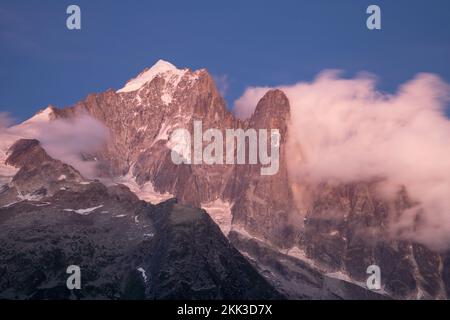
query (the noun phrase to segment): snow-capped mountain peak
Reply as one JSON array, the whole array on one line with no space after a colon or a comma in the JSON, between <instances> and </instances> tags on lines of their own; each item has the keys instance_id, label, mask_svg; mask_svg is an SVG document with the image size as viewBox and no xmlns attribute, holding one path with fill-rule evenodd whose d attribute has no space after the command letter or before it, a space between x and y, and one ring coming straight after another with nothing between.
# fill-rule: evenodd
<instances>
[{"instance_id":1,"label":"snow-capped mountain peak","mask_svg":"<svg viewBox=\"0 0 450 320\"><path fill-rule=\"evenodd\" d=\"M142 72L135 78L127 82L125 86L117 91L117 93L131 92L140 89L144 85L149 82L153 80L156 76L166 74L168 75L167 79L178 80L186 73L188 69L179 69L172 64L166 61L160 59L150 68L148 68Z\"/></svg>"},{"instance_id":2,"label":"snow-capped mountain peak","mask_svg":"<svg viewBox=\"0 0 450 320\"><path fill-rule=\"evenodd\" d=\"M39 122L46 122L50 121L54 112L54 107L52 106L48 106L48 107L39 111L32 117L22 123L23 124L29 124Z\"/></svg>"}]
</instances>

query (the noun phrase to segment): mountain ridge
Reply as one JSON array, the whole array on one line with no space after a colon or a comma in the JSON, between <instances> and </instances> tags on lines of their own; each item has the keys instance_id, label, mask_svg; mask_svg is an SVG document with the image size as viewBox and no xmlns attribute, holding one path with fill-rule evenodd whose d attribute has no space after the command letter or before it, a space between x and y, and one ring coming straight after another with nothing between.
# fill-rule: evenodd
<instances>
[{"instance_id":1,"label":"mountain ridge","mask_svg":"<svg viewBox=\"0 0 450 320\"><path fill-rule=\"evenodd\" d=\"M287 164L286 145L289 135L290 102L281 90L269 90L258 103L254 113L249 119L242 121L233 116L215 85L214 80L205 69L194 71L183 69L182 74L163 63L155 70L147 69L139 74L146 80L135 82L132 89L119 92L110 89L103 93L92 94L73 106L60 109L52 108L50 120L59 119L71 120L82 114L87 114L104 124L111 132L110 140L100 151L84 155L87 159L95 159L100 181L116 184L126 181L138 195L150 190L157 193L148 194L148 199L163 200L162 195L177 198L180 204L199 207L214 207L215 213L209 213L232 240L235 247L248 249L247 238L256 239L272 248L279 260L278 253L300 251L295 258L303 261L312 260L318 265L316 269L323 273L344 275L356 283L365 283L367 266L378 263L387 274L383 288L387 294L395 298L446 298L450 291L450 274L445 272L450 264L449 252L438 253L411 242L390 239L384 232L388 211L400 212L408 208L409 198L400 194L392 204L379 198L369 182L336 185L328 182L310 189L308 185L297 186L291 181ZM260 176L259 165L174 165L170 157L171 149L168 143L170 133L177 128L184 128L192 132L192 122L201 120L204 128L242 128L277 128L281 131L280 168L275 176ZM250 258L262 265L266 258L257 253L266 251L253 248L247 252ZM342 215L330 215L330 210L338 210ZM289 292L294 296L302 295L291 288ZM305 205L297 201L311 198ZM303 288L302 279L297 286ZM283 259L276 261L283 266Z\"/></svg>"}]
</instances>

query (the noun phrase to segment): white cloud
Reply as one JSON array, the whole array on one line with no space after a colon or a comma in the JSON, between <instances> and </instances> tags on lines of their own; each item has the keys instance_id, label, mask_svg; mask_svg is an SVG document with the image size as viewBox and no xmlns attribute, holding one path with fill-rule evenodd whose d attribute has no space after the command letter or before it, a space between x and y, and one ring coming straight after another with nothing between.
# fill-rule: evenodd
<instances>
[{"instance_id":1,"label":"white cloud","mask_svg":"<svg viewBox=\"0 0 450 320\"><path fill-rule=\"evenodd\" d=\"M96 175L96 163L93 161L85 161L82 154L91 154L98 150L106 143L109 136L109 131L102 123L86 114L80 116L70 120L59 119L50 121L39 119L39 115L20 125L8 128L4 133L17 138L11 143L18 139L23 138L36 139L40 141L42 146L51 157L62 161L76 168L85 178L94 178Z\"/></svg>"},{"instance_id":2,"label":"white cloud","mask_svg":"<svg viewBox=\"0 0 450 320\"><path fill-rule=\"evenodd\" d=\"M332 180L346 183L383 177L387 179L382 189L384 195L392 195L402 185L406 186L409 195L415 200L421 202L418 206L404 213L403 217L391 225L393 231L399 236L409 238L436 248L447 248L450 244L450 121L445 115L445 110L450 94L450 87L437 76L430 74L419 74L413 79L403 84L395 94L382 93L376 89L376 79L372 76L365 74L352 79L341 79L337 71L325 71L311 82L303 82L293 85L280 87L288 96L291 106L291 123L289 129L289 144L287 156L291 176L303 183L315 183ZM249 88L240 99L236 100L235 112L238 116L247 117L253 112L257 101L269 88ZM420 227L415 224L416 216L422 208Z\"/></svg>"},{"instance_id":3,"label":"white cloud","mask_svg":"<svg viewBox=\"0 0 450 320\"><path fill-rule=\"evenodd\" d=\"M246 119L250 117L253 113L259 100L263 97L266 92L272 88L269 87L251 87L247 88L242 96L234 102L233 112L237 118L242 119Z\"/></svg>"},{"instance_id":4,"label":"white cloud","mask_svg":"<svg viewBox=\"0 0 450 320\"><path fill-rule=\"evenodd\" d=\"M37 137L49 155L66 163L76 168L84 176L88 178L92 178L96 176L96 163L93 161L85 161L82 157L83 154L91 154L97 151L106 143L108 136L108 129L101 123L97 120L87 115L83 115L70 121L64 120L55 120L42 127Z\"/></svg>"}]
</instances>

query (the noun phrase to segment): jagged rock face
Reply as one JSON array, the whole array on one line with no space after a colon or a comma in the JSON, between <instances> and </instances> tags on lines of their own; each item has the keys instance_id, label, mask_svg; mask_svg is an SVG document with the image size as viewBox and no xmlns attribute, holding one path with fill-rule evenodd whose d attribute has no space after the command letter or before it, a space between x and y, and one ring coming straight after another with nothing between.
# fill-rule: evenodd
<instances>
[{"instance_id":1,"label":"jagged rock face","mask_svg":"<svg viewBox=\"0 0 450 320\"><path fill-rule=\"evenodd\" d=\"M380 199L370 182L337 185L325 183L319 186L301 185L304 190L314 189L306 205L302 205L302 214L306 213L304 223L300 222L297 205L287 167L287 141L289 137L288 126L290 111L289 101L280 90L271 90L259 102L252 117L245 121L236 120L228 111L207 70L191 71L187 69L180 70L159 61L155 68L147 70L120 90L91 95L75 106L63 109L51 109L51 119L71 118L86 112L102 122L111 130L110 140L105 149L85 157L98 159L99 176L112 178L130 173L140 185L150 182L157 191L170 193L182 203L197 206L218 199L231 203L232 225L230 237L239 249L245 251L261 265L268 264L280 269L277 280L269 276L270 281L287 286L284 291L291 298L313 297L321 292L323 297L364 297L363 293L352 289L341 291L330 288L318 274L340 272L359 282L365 283L367 266L374 264L381 266L384 289L395 298L444 298L450 295L450 254L434 252L422 246L405 241L393 241L387 231L388 217L409 207L410 201L403 193L394 204ZM203 131L212 128L220 129L224 135L226 128L280 129L281 134L279 171L273 176L260 175L261 165L222 165L188 164L176 165L172 162L168 139L171 132L178 128L187 128L192 134L194 120L202 120ZM0 206L17 200L15 185L30 191L41 184L40 180L47 174L54 180L50 169L39 173L25 163L31 154L57 172L68 171L54 160L49 160L33 142L19 144L15 156L10 158L10 164L24 165L24 169L10 185L0 190ZM306 257L317 263L316 269L298 270L291 258L279 253L295 247L304 250ZM181 293L194 276L187 270L179 271L187 277L174 284L171 277L156 267L152 271L152 275ZM165 240L158 243L162 251L160 267L166 269L172 256L166 252L173 252L176 258L179 254ZM225 292L190 290L189 294L199 297L229 297ZM180 229L182 235L187 235L182 225L168 223L170 218L160 225L167 227L167 233ZM240 229L263 241L256 244L236 235ZM52 187L43 179L47 196L59 190L60 183ZM173 292L156 293L146 290L147 295L154 297L173 297ZM312 292L303 295L292 287L292 282ZM79 183L69 183L70 190L83 192L78 189ZM305 271L312 286L304 286ZM74 172L69 180L79 180ZM234 269L241 262L226 266ZM196 248L186 247L191 253ZM184 210L188 216L193 212ZM235 279L227 278L232 284Z\"/></svg>"},{"instance_id":2,"label":"jagged rock face","mask_svg":"<svg viewBox=\"0 0 450 320\"><path fill-rule=\"evenodd\" d=\"M366 268L371 265L377 265L381 268L383 289L394 297L414 299L423 298L445 298L449 296L448 285L448 277L443 267L447 254L434 252L421 245L405 241L393 240L388 227L390 217L398 215L413 204L404 191L400 192L396 200L391 203L381 199L375 191L376 183L360 183L349 185L339 185L325 184L316 189L313 203L305 220L305 228L302 233L301 242L308 256L324 266L331 272L338 271L346 273L354 280L363 282L367 279Z\"/></svg>"},{"instance_id":3,"label":"jagged rock face","mask_svg":"<svg viewBox=\"0 0 450 320\"><path fill-rule=\"evenodd\" d=\"M279 90L271 90L258 103L254 113L245 128L264 129L278 129L281 136L279 170L275 175L260 175L261 164L240 166L236 167L236 179L229 182L234 185L234 205L232 209L233 217L233 223L243 226L249 232L265 239L281 247L292 245L296 227L289 222L295 208L292 196L287 169L286 158L286 141L288 137L287 129L290 113L289 101L283 92Z\"/></svg>"},{"instance_id":4,"label":"jagged rock face","mask_svg":"<svg viewBox=\"0 0 450 320\"><path fill-rule=\"evenodd\" d=\"M40 146L39 141L34 139L20 139L11 146L9 150L10 156L5 160L6 164L11 165L18 167L39 167L43 162L52 160L47 154Z\"/></svg>"},{"instance_id":5,"label":"jagged rock face","mask_svg":"<svg viewBox=\"0 0 450 320\"><path fill-rule=\"evenodd\" d=\"M248 256L252 257L251 261L254 265L273 285L290 299L329 299L333 300L338 299L369 299L373 300L388 299L388 297L366 289L361 283L356 284L326 275L323 271L318 269L314 266L312 261L304 261L287 254L288 252L278 250L265 243L253 238L247 238L232 230L229 237L230 241L238 248L240 252L244 253Z\"/></svg>"},{"instance_id":6,"label":"jagged rock face","mask_svg":"<svg viewBox=\"0 0 450 320\"><path fill-rule=\"evenodd\" d=\"M174 298L195 299L231 299L235 298L246 299L267 299L282 298L282 295L273 290L268 284L253 268L249 268L249 263L230 243L222 234L218 226L214 224L208 214L203 210L188 208L172 202L169 207L153 213L156 229L161 230L156 237L153 258L156 262L150 267L150 275L156 282L151 294L158 298L170 299Z\"/></svg>"},{"instance_id":7,"label":"jagged rock face","mask_svg":"<svg viewBox=\"0 0 450 320\"><path fill-rule=\"evenodd\" d=\"M0 298L7 299L191 299L199 298L218 299L274 299L282 297L246 260L237 250L233 248L208 215L203 210L184 207L171 201L154 206L140 200L125 187L106 187L96 181L76 191L61 191L41 201L26 201L4 208L0 208L0 249ZM67 275L66 270L69 265L78 265L81 269L81 290L69 290L66 286Z\"/></svg>"},{"instance_id":8,"label":"jagged rock face","mask_svg":"<svg viewBox=\"0 0 450 320\"><path fill-rule=\"evenodd\" d=\"M7 189L0 194L0 200L9 195L15 195L25 189L29 192L40 191L39 197L18 198L16 202L0 207L0 298L16 299L280 299L285 297L269 284L231 244L204 210L183 206L172 200L154 206L141 200L124 185L107 186L97 181L87 181L72 167L50 157L40 145L39 141L23 139L11 146L7 163L20 168ZM82 289L71 291L66 288L67 268L70 264L80 266L82 273Z\"/></svg>"},{"instance_id":9,"label":"jagged rock face","mask_svg":"<svg viewBox=\"0 0 450 320\"><path fill-rule=\"evenodd\" d=\"M182 203L198 206L205 202L221 199L234 204L232 211L234 222L261 236L282 246L288 243L294 232L288 221L289 212L293 209L285 158L285 142L287 138L287 123L290 113L289 103L284 93L279 90L271 90L262 98L252 118L244 122L235 119L226 108L225 103L215 86L213 79L205 70L193 71L176 69L156 76L137 90L128 92L114 92L110 90L104 93L91 95L85 100L72 107L54 111L57 117L68 118L87 112L104 123L111 130L111 140L106 150L96 155L102 174L106 176L123 175L130 170L140 185L150 181L158 192L167 192L175 196ZM171 150L166 143L171 132L177 128L187 128L193 136L193 123L196 119L202 121L203 131L214 127L222 131L224 138L226 129L279 129L281 134L280 163L277 174L270 176L260 176L261 165L225 165L187 164L175 165L171 159Z\"/></svg>"},{"instance_id":10,"label":"jagged rock face","mask_svg":"<svg viewBox=\"0 0 450 320\"><path fill-rule=\"evenodd\" d=\"M231 174L232 166L186 165L174 165L170 156L171 150L166 146L170 133L177 128L186 128L192 133L194 120L202 120L203 130L210 128L234 128L233 117L226 108L224 100L218 92L210 75L204 70L195 71L185 70L175 79L172 73L157 75L137 91L116 93L110 90L104 93L91 95L84 101L71 108L56 111L57 117L69 117L86 112L103 122L111 130L111 139L107 149L102 153L96 156L99 160L102 175L109 176L123 175L130 170L140 185L150 180L160 193L168 192L176 196L182 202L198 205L202 202L219 198L223 190L224 180Z\"/></svg>"},{"instance_id":11,"label":"jagged rock face","mask_svg":"<svg viewBox=\"0 0 450 320\"><path fill-rule=\"evenodd\" d=\"M76 187L85 180L76 169L58 160L51 158L41 146L38 140L30 139L20 139L11 146L9 150L9 155L6 160L6 164L20 168L8 185L4 186L0 194L0 205L6 205L19 200L28 199L37 199L51 195L62 189L72 188Z\"/></svg>"}]
</instances>

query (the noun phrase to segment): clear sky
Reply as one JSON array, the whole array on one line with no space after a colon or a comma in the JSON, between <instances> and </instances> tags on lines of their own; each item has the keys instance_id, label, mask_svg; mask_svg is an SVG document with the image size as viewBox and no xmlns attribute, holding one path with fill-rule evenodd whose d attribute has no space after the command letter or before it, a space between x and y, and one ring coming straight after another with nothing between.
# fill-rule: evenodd
<instances>
[{"instance_id":1,"label":"clear sky","mask_svg":"<svg viewBox=\"0 0 450 320\"><path fill-rule=\"evenodd\" d=\"M310 80L323 69L343 69L350 78L360 71L368 71L380 77L379 89L390 92L419 72L431 72L437 74L450 84L450 0L399 0L391 1L369 0L271 0L196 0L170 1L52 0L0 0L0 111L8 111L18 120L23 120L50 103L62 108L83 99L89 93L121 88L126 81L159 59L167 60L179 67L206 68L219 80L229 105L249 86L270 86L293 83L302 80ZM366 9L371 3L381 6L382 31L369 31L366 27ZM74 3L81 7L82 30L71 31L66 28L66 7Z\"/></svg>"}]
</instances>

